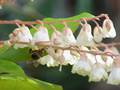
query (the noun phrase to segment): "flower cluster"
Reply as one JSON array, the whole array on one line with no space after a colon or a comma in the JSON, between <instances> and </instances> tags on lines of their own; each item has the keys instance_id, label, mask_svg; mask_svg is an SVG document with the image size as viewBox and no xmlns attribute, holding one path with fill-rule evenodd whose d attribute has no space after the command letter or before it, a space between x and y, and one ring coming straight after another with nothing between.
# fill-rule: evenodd
<instances>
[{"instance_id":1,"label":"flower cluster","mask_svg":"<svg viewBox=\"0 0 120 90\"><path fill-rule=\"evenodd\" d=\"M105 38L112 38L116 37L116 34L114 26L112 22L109 18L106 18L103 22L102 28L98 23L96 26L92 31L92 29L90 24L86 21L82 25L82 27L76 39L71 29L67 26L64 27L62 32L58 31L59 30L54 29L52 34L51 37L48 35L48 31L46 27L43 25L40 26L34 34L35 35L31 35L29 28L27 26L23 25L14 30L12 34L10 34L10 42L16 42L14 46L16 48L20 48L29 47L33 49L38 50L44 48L46 52L47 52L47 55L45 55L39 58L36 62L37 63L44 65L45 65L48 67L52 67L66 65L72 65L72 69L71 72L83 76L89 76L89 81L93 81L97 82L103 80L107 80L108 85L109 84L113 84L117 85L120 84L120 64L115 56L106 55L102 55L84 52L79 52L79 50L90 51L103 52L107 52L112 53L114 49L110 48L106 48L103 50L100 49L96 47L96 44L101 43L101 41ZM45 48L41 46L35 44L39 42L49 42L49 45L52 45ZM69 49L67 49L57 48L58 47L71 47L79 49L77 51ZM29 44L17 43L18 42L25 42ZM55 48L53 47L52 46L58 46Z\"/></svg>"}]
</instances>

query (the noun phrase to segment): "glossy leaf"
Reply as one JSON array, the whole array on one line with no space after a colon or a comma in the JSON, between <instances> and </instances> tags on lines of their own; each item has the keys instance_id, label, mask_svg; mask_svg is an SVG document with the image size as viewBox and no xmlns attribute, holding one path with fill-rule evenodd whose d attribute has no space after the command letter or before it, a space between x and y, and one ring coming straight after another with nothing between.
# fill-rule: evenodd
<instances>
[{"instance_id":1,"label":"glossy leaf","mask_svg":"<svg viewBox=\"0 0 120 90\"><path fill-rule=\"evenodd\" d=\"M25 76L24 71L20 68L22 67L20 67L16 64L13 62L12 62L5 60L0 60L0 76L3 75L15 75L24 77Z\"/></svg>"},{"instance_id":2,"label":"glossy leaf","mask_svg":"<svg viewBox=\"0 0 120 90\"><path fill-rule=\"evenodd\" d=\"M12 77L14 76L0 76L0 90L62 90L62 88L60 86L52 84L38 80L34 80L29 78L24 78L16 76Z\"/></svg>"},{"instance_id":3,"label":"glossy leaf","mask_svg":"<svg viewBox=\"0 0 120 90\"><path fill-rule=\"evenodd\" d=\"M29 51L29 48L23 48L15 49L12 47L2 46L4 47L0 48L0 60L8 60L16 62L17 61L21 61L30 60L31 59Z\"/></svg>"}]
</instances>

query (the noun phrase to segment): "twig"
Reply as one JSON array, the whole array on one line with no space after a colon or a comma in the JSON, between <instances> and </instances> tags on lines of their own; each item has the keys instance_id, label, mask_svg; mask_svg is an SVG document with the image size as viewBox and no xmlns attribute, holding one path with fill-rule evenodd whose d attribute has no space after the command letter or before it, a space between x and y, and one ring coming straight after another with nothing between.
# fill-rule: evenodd
<instances>
[{"instance_id":1,"label":"twig","mask_svg":"<svg viewBox=\"0 0 120 90\"><path fill-rule=\"evenodd\" d=\"M98 51L94 51L90 50L90 51L85 50L81 50L78 45L76 48L76 45L74 45L71 47L72 46L68 46L64 47L66 46L55 45L51 44L52 43L48 41L46 42L36 42L35 45L39 47L46 48L51 47L55 49L69 50L80 52L88 53L96 55L102 55L113 56L117 57L115 56L120 56L119 54L115 54L110 52L105 53L107 52ZM101 47L105 48L107 45L109 47L114 46L118 46L119 45L120 47L120 42L115 42L117 43L106 44L96 45L96 47ZM20 44L25 44L28 45L26 44L30 45L30 43L26 42L11 42L12 45L17 44L15 43ZM4 42L5 41L1 41L0 44L3 44Z\"/></svg>"},{"instance_id":2,"label":"twig","mask_svg":"<svg viewBox=\"0 0 120 90\"><path fill-rule=\"evenodd\" d=\"M37 24L41 24L37 21L39 20L33 21L28 21L14 20L0 20L0 24L17 24L15 23L21 24L30 25ZM78 22L83 21L83 18L82 18L78 20L61 20L57 21L59 20L55 21L41 21L45 24L52 24L66 22L66 23L69 22L76 22L80 23ZM84 20L89 21L94 20L98 20L98 18L106 17L107 14L101 14L101 15L91 18L84 18Z\"/></svg>"}]
</instances>

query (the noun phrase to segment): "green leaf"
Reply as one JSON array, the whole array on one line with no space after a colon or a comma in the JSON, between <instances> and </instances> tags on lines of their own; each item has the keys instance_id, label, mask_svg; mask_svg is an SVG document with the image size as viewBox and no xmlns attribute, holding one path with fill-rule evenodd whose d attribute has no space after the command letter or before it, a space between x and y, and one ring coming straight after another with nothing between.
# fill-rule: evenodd
<instances>
[{"instance_id":1,"label":"green leaf","mask_svg":"<svg viewBox=\"0 0 120 90\"><path fill-rule=\"evenodd\" d=\"M39 86L43 88L43 90L62 90L62 87L59 85L53 84L43 81L35 79L32 79L39 84Z\"/></svg>"},{"instance_id":2,"label":"green leaf","mask_svg":"<svg viewBox=\"0 0 120 90\"><path fill-rule=\"evenodd\" d=\"M72 17L64 18L46 18L42 20L44 21L51 22L55 22L57 23L53 24L58 30L62 31L62 30L64 27L64 25L60 23L59 22L59 21L64 20L78 20L82 18L91 18L95 17L95 16L89 13L85 12L83 13L82 13L78 15ZM74 22L68 22L67 25L71 28L73 32L78 28L79 24L80 23ZM51 25L45 24L45 25L48 29L50 37L51 35L51 34L53 31L50 26Z\"/></svg>"},{"instance_id":3,"label":"green leaf","mask_svg":"<svg viewBox=\"0 0 120 90\"><path fill-rule=\"evenodd\" d=\"M34 80L29 78L24 78L16 76L13 77L9 76L0 76L0 90L62 90L62 87L57 85L52 84L38 80Z\"/></svg>"},{"instance_id":4,"label":"green leaf","mask_svg":"<svg viewBox=\"0 0 120 90\"><path fill-rule=\"evenodd\" d=\"M13 47L3 46L4 47L0 48L0 60L8 60L16 62L17 61L21 61L30 60L31 58L29 51L29 48L24 48L14 49Z\"/></svg>"},{"instance_id":5,"label":"green leaf","mask_svg":"<svg viewBox=\"0 0 120 90\"><path fill-rule=\"evenodd\" d=\"M4 60L0 60L0 76L3 75L15 75L24 77L25 75L24 71L20 68L22 67L20 67L16 64L13 62L8 61Z\"/></svg>"}]
</instances>

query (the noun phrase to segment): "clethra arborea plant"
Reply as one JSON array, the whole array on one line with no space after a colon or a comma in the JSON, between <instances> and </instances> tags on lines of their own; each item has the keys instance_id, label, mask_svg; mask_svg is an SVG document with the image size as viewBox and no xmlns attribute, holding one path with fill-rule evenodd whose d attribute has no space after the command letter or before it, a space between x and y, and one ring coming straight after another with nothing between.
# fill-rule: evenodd
<instances>
[{"instance_id":1,"label":"clethra arborea plant","mask_svg":"<svg viewBox=\"0 0 120 90\"><path fill-rule=\"evenodd\" d=\"M39 27L31 26L37 30L32 34L31 33L28 26L23 23L22 25L18 21L19 27L14 30L9 36L9 40L5 41L5 45L6 44L10 46L13 46L15 49L28 47L34 51L39 51L44 50L45 54L44 54L33 62L36 65L45 65L48 67L60 67L60 71L62 66L68 65L72 65L72 67L71 71L73 74L77 74L81 76L88 76L90 82L98 82L102 80L106 81L108 84L119 85L120 83L120 69L119 52L115 51L115 47L109 44L102 43L102 40L106 38L114 38L116 37L116 33L115 28L112 21L107 15L103 15L104 17L103 23L100 27L99 22L101 17L87 18L80 19L79 22L77 21L81 27L79 32L77 36L74 35L73 31L69 26L65 20L64 19L64 24L61 20L61 22L64 26L62 30L56 29L58 28L54 26L54 24L50 26L53 30L52 34L50 36L49 31L44 22L40 21L40 23L42 23ZM94 27L89 24L90 20L91 21L95 22L95 26Z\"/></svg>"}]
</instances>

